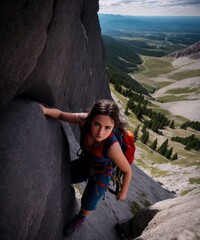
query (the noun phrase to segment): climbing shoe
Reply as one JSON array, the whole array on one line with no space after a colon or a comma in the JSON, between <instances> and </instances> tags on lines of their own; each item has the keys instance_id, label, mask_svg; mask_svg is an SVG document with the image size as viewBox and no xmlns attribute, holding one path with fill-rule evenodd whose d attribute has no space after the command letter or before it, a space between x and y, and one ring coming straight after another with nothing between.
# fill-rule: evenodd
<instances>
[{"instance_id":1,"label":"climbing shoe","mask_svg":"<svg viewBox=\"0 0 200 240\"><path fill-rule=\"evenodd\" d=\"M75 231L82 225L85 220L85 217L80 215L76 215L68 225L65 226L67 227L65 227L63 232L64 236L67 236L71 234Z\"/></svg>"}]
</instances>

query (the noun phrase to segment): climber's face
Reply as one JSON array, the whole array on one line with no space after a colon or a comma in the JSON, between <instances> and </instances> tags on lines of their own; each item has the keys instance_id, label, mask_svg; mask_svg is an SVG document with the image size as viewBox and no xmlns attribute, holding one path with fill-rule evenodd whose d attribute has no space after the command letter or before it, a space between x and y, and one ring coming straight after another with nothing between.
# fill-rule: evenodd
<instances>
[{"instance_id":1,"label":"climber's face","mask_svg":"<svg viewBox=\"0 0 200 240\"><path fill-rule=\"evenodd\" d=\"M91 122L90 133L92 137L95 141L100 142L106 139L111 133L114 127L114 120L107 115L101 115L99 114L94 117Z\"/></svg>"}]
</instances>

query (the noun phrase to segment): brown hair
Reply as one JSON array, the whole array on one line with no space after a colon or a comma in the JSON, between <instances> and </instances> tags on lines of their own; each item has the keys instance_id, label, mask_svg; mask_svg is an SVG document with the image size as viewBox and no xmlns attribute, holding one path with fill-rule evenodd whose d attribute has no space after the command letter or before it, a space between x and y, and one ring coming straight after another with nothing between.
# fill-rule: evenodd
<instances>
[{"instance_id":1,"label":"brown hair","mask_svg":"<svg viewBox=\"0 0 200 240\"><path fill-rule=\"evenodd\" d=\"M110 118L114 120L114 128L122 132L122 134L125 130L124 129L127 124L127 121L121 117L120 113L119 108L115 102L111 100L103 99L96 102L90 111L86 119L85 128L85 129L87 132L90 128L90 124L92 119L97 115L106 115L110 117Z\"/></svg>"}]
</instances>

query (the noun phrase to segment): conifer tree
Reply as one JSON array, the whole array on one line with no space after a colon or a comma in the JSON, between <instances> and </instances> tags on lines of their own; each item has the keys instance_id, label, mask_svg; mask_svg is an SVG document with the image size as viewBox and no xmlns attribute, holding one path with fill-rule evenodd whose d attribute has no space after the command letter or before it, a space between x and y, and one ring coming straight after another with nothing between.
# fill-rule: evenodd
<instances>
[{"instance_id":1,"label":"conifer tree","mask_svg":"<svg viewBox=\"0 0 200 240\"><path fill-rule=\"evenodd\" d=\"M187 124L188 122L185 123L180 126L181 129L186 129L187 128Z\"/></svg>"},{"instance_id":2,"label":"conifer tree","mask_svg":"<svg viewBox=\"0 0 200 240\"><path fill-rule=\"evenodd\" d=\"M152 127L151 129L155 132L158 132L159 124L159 122L155 120L153 120Z\"/></svg>"},{"instance_id":3,"label":"conifer tree","mask_svg":"<svg viewBox=\"0 0 200 240\"><path fill-rule=\"evenodd\" d=\"M167 151L168 143L168 139L166 139L158 149L157 152L164 156L166 151Z\"/></svg>"},{"instance_id":4,"label":"conifer tree","mask_svg":"<svg viewBox=\"0 0 200 240\"><path fill-rule=\"evenodd\" d=\"M171 147L168 151L167 149L164 156L168 159L170 159L173 149L173 147Z\"/></svg>"},{"instance_id":5,"label":"conifer tree","mask_svg":"<svg viewBox=\"0 0 200 240\"><path fill-rule=\"evenodd\" d=\"M133 101L132 97L131 99L130 97L127 103L129 109L132 109Z\"/></svg>"},{"instance_id":6,"label":"conifer tree","mask_svg":"<svg viewBox=\"0 0 200 240\"><path fill-rule=\"evenodd\" d=\"M147 130L145 138L145 145L148 141L149 137L149 132Z\"/></svg>"},{"instance_id":7,"label":"conifer tree","mask_svg":"<svg viewBox=\"0 0 200 240\"><path fill-rule=\"evenodd\" d=\"M142 110L140 108L136 113L136 117L140 120L142 116Z\"/></svg>"},{"instance_id":8,"label":"conifer tree","mask_svg":"<svg viewBox=\"0 0 200 240\"><path fill-rule=\"evenodd\" d=\"M157 139L155 139L150 145L149 147L153 150L156 150L157 146Z\"/></svg>"},{"instance_id":9,"label":"conifer tree","mask_svg":"<svg viewBox=\"0 0 200 240\"><path fill-rule=\"evenodd\" d=\"M148 121L146 120L145 119L141 132L144 133L145 132L148 125Z\"/></svg>"},{"instance_id":10,"label":"conifer tree","mask_svg":"<svg viewBox=\"0 0 200 240\"><path fill-rule=\"evenodd\" d=\"M178 156L176 152L172 157L171 159L172 161L178 159Z\"/></svg>"},{"instance_id":11,"label":"conifer tree","mask_svg":"<svg viewBox=\"0 0 200 240\"><path fill-rule=\"evenodd\" d=\"M197 151L200 151L200 140L198 138L197 139L193 133L192 135L189 135L191 136L185 138L177 137L172 137L171 140L174 141L178 142L184 145L185 145L185 149L188 150L190 150L192 148Z\"/></svg>"},{"instance_id":12,"label":"conifer tree","mask_svg":"<svg viewBox=\"0 0 200 240\"><path fill-rule=\"evenodd\" d=\"M135 110L134 108L134 112L137 116L137 113L141 108L140 104L137 104Z\"/></svg>"},{"instance_id":13,"label":"conifer tree","mask_svg":"<svg viewBox=\"0 0 200 240\"><path fill-rule=\"evenodd\" d=\"M134 139L136 142L138 138L138 134L140 126L141 125L138 125L134 132Z\"/></svg>"},{"instance_id":14,"label":"conifer tree","mask_svg":"<svg viewBox=\"0 0 200 240\"><path fill-rule=\"evenodd\" d=\"M127 95L130 99L132 92L132 91L129 87L129 89Z\"/></svg>"},{"instance_id":15,"label":"conifer tree","mask_svg":"<svg viewBox=\"0 0 200 240\"><path fill-rule=\"evenodd\" d=\"M195 136L194 134L190 135L189 137L183 138L181 142L185 145L186 145L190 146L192 141L194 140Z\"/></svg>"},{"instance_id":16,"label":"conifer tree","mask_svg":"<svg viewBox=\"0 0 200 240\"><path fill-rule=\"evenodd\" d=\"M128 115L129 115L128 108L129 110L128 103L129 102L127 102L125 110L125 114Z\"/></svg>"},{"instance_id":17,"label":"conifer tree","mask_svg":"<svg viewBox=\"0 0 200 240\"><path fill-rule=\"evenodd\" d=\"M173 129L175 128L174 120L173 119L170 123L169 127Z\"/></svg>"},{"instance_id":18,"label":"conifer tree","mask_svg":"<svg viewBox=\"0 0 200 240\"><path fill-rule=\"evenodd\" d=\"M117 91L119 83L118 80L116 83L115 81L114 88L116 91Z\"/></svg>"},{"instance_id":19,"label":"conifer tree","mask_svg":"<svg viewBox=\"0 0 200 240\"><path fill-rule=\"evenodd\" d=\"M126 97L127 95L126 96L127 90L126 89L122 89L121 94Z\"/></svg>"},{"instance_id":20,"label":"conifer tree","mask_svg":"<svg viewBox=\"0 0 200 240\"><path fill-rule=\"evenodd\" d=\"M120 93L122 92L122 87L120 83L119 83L117 91Z\"/></svg>"},{"instance_id":21,"label":"conifer tree","mask_svg":"<svg viewBox=\"0 0 200 240\"><path fill-rule=\"evenodd\" d=\"M149 134L146 130L141 137L141 142L145 144L146 144L149 138Z\"/></svg>"}]
</instances>

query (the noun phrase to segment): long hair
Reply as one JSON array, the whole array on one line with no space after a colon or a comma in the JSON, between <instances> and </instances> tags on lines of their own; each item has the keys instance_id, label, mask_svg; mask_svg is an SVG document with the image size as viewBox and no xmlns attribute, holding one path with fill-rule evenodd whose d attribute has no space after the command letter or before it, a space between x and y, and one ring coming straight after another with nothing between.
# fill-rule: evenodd
<instances>
[{"instance_id":1,"label":"long hair","mask_svg":"<svg viewBox=\"0 0 200 240\"><path fill-rule=\"evenodd\" d=\"M125 126L127 125L127 121L120 115L120 111L119 108L115 102L111 100L103 99L96 102L90 111L86 119L85 125L84 128L85 131L89 131L90 127L90 124L93 118L97 115L105 115L110 117L114 122L114 128L118 130L123 133L125 132Z\"/></svg>"}]
</instances>

